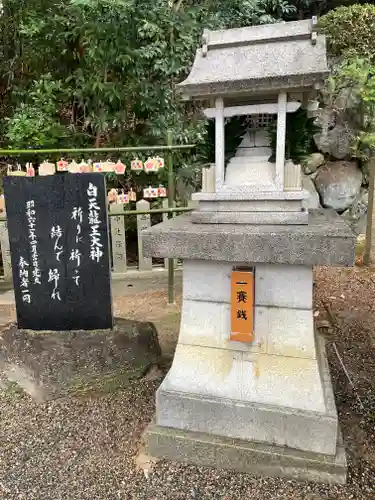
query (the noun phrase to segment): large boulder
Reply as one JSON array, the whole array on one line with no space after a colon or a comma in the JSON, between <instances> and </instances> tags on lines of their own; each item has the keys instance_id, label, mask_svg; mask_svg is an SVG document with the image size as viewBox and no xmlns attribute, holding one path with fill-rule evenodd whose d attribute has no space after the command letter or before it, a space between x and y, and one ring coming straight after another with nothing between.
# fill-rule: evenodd
<instances>
[{"instance_id":1,"label":"large boulder","mask_svg":"<svg viewBox=\"0 0 375 500\"><path fill-rule=\"evenodd\" d=\"M331 129L322 130L321 132L314 135L314 140L318 149L322 152L328 154L337 159L350 159L352 156L352 151L353 139L356 135L355 130L349 127L348 123L338 123Z\"/></svg>"},{"instance_id":2,"label":"large boulder","mask_svg":"<svg viewBox=\"0 0 375 500\"><path fill-rule=\"evenodd\" d=\"M150 367L160 360L161 352L156 329L152 323L140 322L123 319L115 319L113 330L75 331L50 331L38 332L18 329L16 325L12 324L5 326L0 334L0 374L21 387L35 400L40 402L62 396L68 392L115 389L128 384L131 379L142 377Z\"/></svg>"},{"instance_id":3,"label":"large boulder","mask_svg":"<svg viewBox=\"0 0 375 500\"><path fill-rule=\"evenodd\" d=\"M332 208L339 212L343 212L351 206L360 193L362 181L362 174L356 163L352 162L329 162L320 168L315 179L315 185L320 196L322 205L328 208Z\"/></svg>"},{"instance_id":4,"label":"large boulder","mask_svg":"<svg viewBox=\"0 0 375 500\"><path fill-rule=\"evenodd\" d=\"M320 151L337 159L351 159L353 155L352 147L358 134L358 131L361 126L358 113L358 102L351 88L343 88L336 95L336 88L334 92L327 91L322 93L323 101L323 106L318 110L315 122L321 129L314 137L315 143Z\"/></svg>"},{"instance_id":5,"label":"large boulder","mask_svg":"<svg viewBox=\"0 0 375 500\"><path fill-rule=\"evenodd\" d=\"M324 164L325 160L324 155L320 153L312 153L312 154L308 156L302 164L302 168L304 173L308 175L313 173L317 171L318 168Z\"/></svg>"}]
</instances>

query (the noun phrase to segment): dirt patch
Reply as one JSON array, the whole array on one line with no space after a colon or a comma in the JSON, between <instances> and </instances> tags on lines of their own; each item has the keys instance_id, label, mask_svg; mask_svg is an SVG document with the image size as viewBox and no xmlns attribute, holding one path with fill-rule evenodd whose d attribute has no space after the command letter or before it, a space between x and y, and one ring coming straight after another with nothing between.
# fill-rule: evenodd
<instances>
[{"instance_id":1,"label":"dirt patch","mask_svg":"<svg viewBox=\"0 0 375 500\"><path fill-rule=\"evenodd\" d=\"M168 357L173 356L178 335L180 323L181 295L177 293L175 305L168 305L167 300L167 292L163 290L159 291L143 292L124 297L114 299L114 315L139 321L150 321L154 324L158 332L159 341L164 355Z\"/></svg>"},{"instance_id":2,"label":"dirt patch","mask_svg":"<svg viewBox=\"0 0 375 500\"><path fill-rule=\"evenodd\" d=\"M327 349L340 423L348 453L349 469L349 481L359 482L360 486L356 498L371 498L362 495L366 492L375 494L375 355L374 342L375 320L375 275L373 270L365 267L357 267L352 269L318 268L315 272L316 282L314 304L319 314L318 318L327 322L330 326L325 332L328 340ZM336 345L341 361L336 354L333 343Z\"/></svg>"}]
</instances>

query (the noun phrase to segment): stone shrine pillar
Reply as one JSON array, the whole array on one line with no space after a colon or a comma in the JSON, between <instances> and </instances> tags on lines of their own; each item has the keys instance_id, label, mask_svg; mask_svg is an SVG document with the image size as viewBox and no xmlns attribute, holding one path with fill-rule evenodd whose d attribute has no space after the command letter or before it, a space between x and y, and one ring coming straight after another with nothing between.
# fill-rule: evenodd
<instances>
[{"instance_id":1,"label":"stone shrine pillar","mask_svg":"<svg viewBox=\"0 0 375 500\"><path fill-rule=\"evenodd\" d=\"M173 364L156 394L156 418L145 433L145 441L151 456L263 474L341 483L346 481L346 459L339 428L324 342L315 332L312 299L313 265L353 266L355 239L345 221L333 212L324 210L309 211L303 206L308 194L301 187L299 170L285 155L286 113L294 113L301 105L294 95L307 96L328 73L324 37L316 35L314 21L299 21L287 23L205 33L204 47L199 49L190 75L179 87L190 98L215 97L215 108L205 109L205 115L216 119L215 192L201 192L192 196L200 205L191 215L181 216L153 227L143 233L143 251L146 256L183 259L183 297L180 333ZM271 150L264 130L249 130L235 155L225 166L224 119L238 115L249 115L259 124L263 115L277 115L276 162L270 162Z\"/></svg>"}]
</instances>

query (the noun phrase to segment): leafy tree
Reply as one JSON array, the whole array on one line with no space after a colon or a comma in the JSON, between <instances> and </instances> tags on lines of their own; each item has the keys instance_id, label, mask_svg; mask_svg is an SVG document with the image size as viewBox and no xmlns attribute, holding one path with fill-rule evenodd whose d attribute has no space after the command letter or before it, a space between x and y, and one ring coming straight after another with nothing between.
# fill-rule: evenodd
<instances>
[{"instance_id":1,"label":"leafy tree","mask_svg":"<svg viewBox=\"0 0 375 500\"><path fill-rule=\"evenodd\" d=\"M59 116L56 114L58 97L61 92L61 87L58 82L52 81L50 75L46 75L43 79L34 82L29 92L27 103L22 102L17 107L11 119L6 119L9 123L7 134L9 141L13 146L22 148L26 142L37 147L51 147L60 143L65 133L65 127L60 123Z\"/></svg>"},{"instance_id":2,"label":"leafy tree","mask_svg":"<svg viewBox=\"0 0 375 500\"><path fill-rule=\"evenodd\" d=\"M342 6L330 12L321 18L319 22L321 32L326 35L329 50L332 56L339 57L351 57L356 56L362 58L366 58L375 63L374 39L375 39L375 6L368 4L362 5L356 4L348 7Z\"/></svg>"},{"instance_id":3,"label":"leafy tree","mask_svg":"<svg viewBox=\"0 0 375 500\"><path fill-rule=\"evenodd\" d=\"M339 113L341 111L341 99L344 90L351 102L351 109L346 111L350 116L353 126L358 132L357 136L353 138L353 155L359 158L366 160L370 158L375 147L375 66L369 59L352 57L344 60L339 64L333 68L332 75L326 80L326 87L324 91L330 98L331 106L334 112Z\"/></svg>"},{"instance_id":4,"label":"leafy tree","mask_svg":"<svg viewBox=\"0 0 375 500\"><path fill-rule=\"evenodd\" d=\"M12 54L12 67L16 69L9 78L9 84L3 87L10 97L5 114L9 114L9 106L14 105L16 125L9 121L7 136L11 143L29 145L33 123L29 115L34 114L36 103L30 91L36 81L46 80L46 75L61 90L54 102L55 109L49 111L54 118L58 116L65 130L60 139L74 145L111 143L116 144L164 141L167 128L172 129L176 141L196 141L202 138L202 126L198 120L195 106L183 104L176 96L175 86L188 72L204 27L215 28L235 27L274 21L291 14L296 9L285 0L242 0L198 2L194 0L71 0L67 2L48 0L4 0L7 14L2 26L11 24L15 35L4 42L8 56ZM17 105L21 95L26 106ZM31 113L27 113L27 106L31 106Z\"/></svg>"},{"instance_id":5,"label":"leafy tree","mask_svg":"<svg viewBox=\"0 0 375 500\"><path fill-rule=\"evenodd\" d=\"M340 2L332 0L209 0L203 2L196 0L2 0L4 12L0 16L0 91L1 95L0 118L11 117L11 122L0 122L6 127L8 143L28 146L31 140L45 144L53 144L58 134L50 122L52 139L38 137L38 121L29 118L38 114L49 122L57 120L64 129L60 136L61 146L66 142L76 146L164 141L166 129L171 128L176 141L195 141L201 139L204 131L196 113L196 106L182 104L176 95L175 86L188 72L204 27L215 29L237 27L306 17L314 13L323 12ZM30 95L35 81L48 81L51 88L60 88L52 108L46 112L44 104ZM29 132L36 126L36 138ZM13 115L18 125L12 124Z\"/></svg>"}]
</instances>

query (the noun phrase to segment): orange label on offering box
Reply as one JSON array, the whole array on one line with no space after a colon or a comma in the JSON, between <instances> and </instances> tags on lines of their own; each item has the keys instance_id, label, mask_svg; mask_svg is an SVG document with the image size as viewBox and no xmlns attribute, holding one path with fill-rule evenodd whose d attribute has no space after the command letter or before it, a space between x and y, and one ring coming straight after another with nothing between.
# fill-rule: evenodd
<instances>
[{"instance_id":1,"label":"orange label on offering box","mask_svg":"<svg viewBox=\"0 0 375 500\"><path fill-rule=\"evenodd\" d=\"M254 273L249 271L233 271L231 277L231 331L230 338L233 341L248 342L253 342L254 318Z\"/></svg>"}]
</instances>

